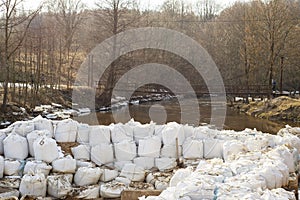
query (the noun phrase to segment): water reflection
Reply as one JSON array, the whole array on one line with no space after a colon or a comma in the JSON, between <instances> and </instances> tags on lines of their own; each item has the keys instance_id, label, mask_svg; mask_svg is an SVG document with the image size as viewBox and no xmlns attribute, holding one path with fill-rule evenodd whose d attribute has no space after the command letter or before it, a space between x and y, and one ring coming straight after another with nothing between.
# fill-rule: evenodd
<instances>
[{"instance_id":1,"label":"water reflection","mask_svg":"<svg viewBox=\"0 0 300 200\"><path fill-rule=\"evenodd\" d=\"M179 123L181 119L181 110L178 101L174 100L159 102L155 102L147 103L139 105L133 105L129 106L130 116L136 120L142 123L148 123L154 119L160 119L156 122L159 124L163 124L166 122L172 122L174 121ZM223 128L226 129L240 131L246 128L257 129L257 130L273 134L276 133L287 124L294 126L300 126L300 124L293 123L289 122L275 122L267 120L254 118L254 117L243 115L245 114L240 114L236 111L228 107L226 117L225 123ZM83 123L87 123L91 125L95 125L99 124L104 125L108 125L115 122L111 112L106 113L97 113L98 121L90 116L89 115L80 117L76 120ZM209 101L202 101L199 103L200 111L200 120L198 125L205 123L209 124L211 119L211 106ZM119 121L117 122L125 123L128 121L127 116L124 109L120 109L117 113ZM189 101L187 100L184 105L188 110L192 110L194 108L189 105Z\"/></svg>"}]
</instances>

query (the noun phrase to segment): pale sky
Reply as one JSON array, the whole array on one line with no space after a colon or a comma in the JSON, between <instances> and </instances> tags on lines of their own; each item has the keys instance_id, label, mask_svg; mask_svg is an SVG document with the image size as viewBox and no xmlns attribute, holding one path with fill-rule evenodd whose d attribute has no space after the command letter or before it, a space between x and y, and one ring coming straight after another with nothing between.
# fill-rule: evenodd
<instances>
[{"instance_id":1,"label":"pale sky","mask_svg":"<svg viewBox=\"0 0 300 200\"><path fill-rule=\"evenodd\" d=\"M161 6L164 1L165 0L140 0L140 4L142 8L148 8L148 6L152 9L159 8L159 6ZM26 10L30 9L34 9L44 0L25 0L25 2L26 2L24 6ZM222 8L231 5L238 0L215 0L217 4L221 5ZM97 0L82 0L82 2L88 6L90 8L92 8ZM189 3L194 3L198 0L184 0L184 2Z\"/></svg>"}]
</instances>

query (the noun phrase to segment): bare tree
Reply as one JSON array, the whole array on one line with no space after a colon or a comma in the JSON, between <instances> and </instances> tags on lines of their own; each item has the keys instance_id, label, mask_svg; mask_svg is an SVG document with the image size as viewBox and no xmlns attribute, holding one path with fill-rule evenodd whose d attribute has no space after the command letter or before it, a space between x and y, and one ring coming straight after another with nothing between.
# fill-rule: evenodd
<instances>
[{"instance_id":1,"label":"bare tree","mask_svg":"<svg viewBox=\"0 0 300 200\"><path fill-rule=\"evenodd\" d=\"M5 113L8 100L9 84L11 79L10 77L10 73L12 62L12 58L13 56L21 46L26 36L27 31L31 23L34 18L39 12L40 8L35 11L27 13L23 13L23 14L19 12L19 8L23 2L23 0L2 0L0 4L0 12L3 13L3 17L0 23L0 27L1 35L3 38L1 41L2 44L0 45L2 48L0 52L1 62L4 69L4 95L1 110Z\"/></svg>"}]
</instances>

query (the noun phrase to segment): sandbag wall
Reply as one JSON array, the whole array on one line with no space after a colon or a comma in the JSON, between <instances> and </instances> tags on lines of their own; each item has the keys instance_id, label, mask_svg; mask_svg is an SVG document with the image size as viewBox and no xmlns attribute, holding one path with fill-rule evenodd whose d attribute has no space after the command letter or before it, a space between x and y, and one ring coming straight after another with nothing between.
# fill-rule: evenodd
<instances>
[{"instance_id":1,"label":"sandbag wall","mask_svg":"<svg viewBox=\"0 0 300 200\"><path fill-rule=\"evenodd\" d=\"M246 130L241 132L213 130L207 127L194 127L172 123L165 125L156 125L152 123L144 125L137 122L131 121L126 124L113 124L109 126L91 126L84 124L80 124L72 120L52 121L38 117L31 121L15 123L6 129L0 131L0 159L0 184L11 185L12 190L5 194L0 194L0 198L6 195L13 195L51 196L57 198L62 198L68 195L72 195L81 198L92 199L100 196L110 198L119 197L122 191L133 182L146 182L154 188L163 190L169 187L176 187L175 179L169 184L172 174L168 177L162 178L163 173L149 173L149 169L156 168L160 171L169 171L176 167L176 158L180 156L180 160L222 159L223 165L227 166L226 170L217 173L229 174L234 177L243 173L244 168L254 170L256 166L264 172L265 168L280 171L281 175L275 185L269 183L266 188L271 189L281 188L286 184L289 174L296 171L300 146L299 138L291 134L291 130L298 131L298 129L287 128L281 131L280 135L271 135L251 130ZM253 166L245 161L247 157L239 164L239 155L254 152L269 152L274 150L274 154L262 155L269 165L257 165L256 158L248 157L252 161ZM79 144L72 148L72 155L65 155L57 143L77 142ZM276 165L272 165L272 157L277 160L282 160ZM197 199L197 194L185 195L191 199ZM209 195L215 188L208 190ZM207 172L215 168L206 168ZM212 192L215 195L209 197L215 198L216 192ZM228 162L233 166L228 167Z\"/></svg>"}]
</instances>

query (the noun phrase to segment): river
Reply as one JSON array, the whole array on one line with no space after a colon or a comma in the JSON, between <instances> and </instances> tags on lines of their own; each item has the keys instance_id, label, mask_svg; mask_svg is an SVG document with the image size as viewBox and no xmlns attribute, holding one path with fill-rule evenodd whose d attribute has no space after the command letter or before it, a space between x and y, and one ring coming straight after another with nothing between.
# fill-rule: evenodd
<instances>
[{"instance_id":1,"label":"river","mask_svg":"<svg viewBox=\"0 0 300 200\"><path fill-rule=\"evenodd\" d=\"M174 121L180 123L181 119L181 110L177 100L168 100L170 101L153 102L145 103L137 105L129 105L130 117L142 123L149 123L151 120L150 116L152 116L152 119L158 118L157 124L162 124L166 122L172 122ZM260 131L268 133L275 134L282 128L287 124L300 127L300 123L285 122L271 121L264 119L260 119L249 116L239 113L235 109L234 111L231 107L227 107L226 117L223 129L239 131L243 130L246 128L254 129L255 128ZM80 122L85 123L92 125L108 125L112 123L116 123L113 116L112 112L99 112L95 114L97 115L97 120L91 115L82 116L75 119ZM201 112L199 125L205 123L209 124L211 119L211 106L210 101L202 100L199 102L200 114ZM128 121L125 108L121 108L114 113L118 116L119 122L125 123ZM165 118L162 118L163 115L161 109L162 105L165 110ZM189 100L185 101L184 100L185 106L189 106Z\"/></svg>"}]
</instances>

